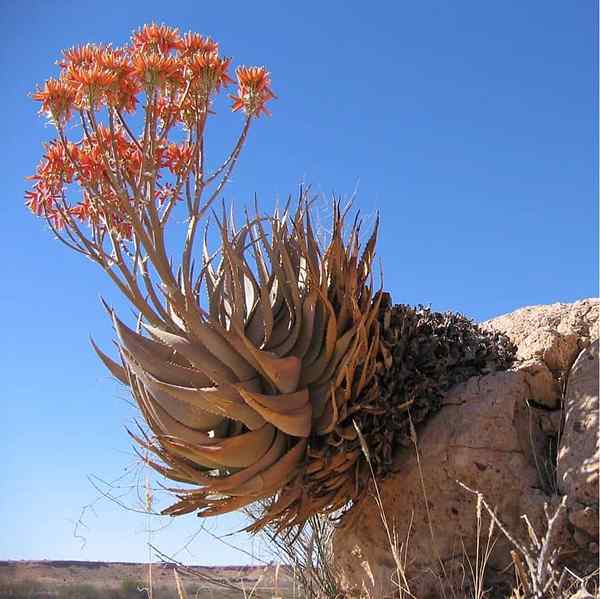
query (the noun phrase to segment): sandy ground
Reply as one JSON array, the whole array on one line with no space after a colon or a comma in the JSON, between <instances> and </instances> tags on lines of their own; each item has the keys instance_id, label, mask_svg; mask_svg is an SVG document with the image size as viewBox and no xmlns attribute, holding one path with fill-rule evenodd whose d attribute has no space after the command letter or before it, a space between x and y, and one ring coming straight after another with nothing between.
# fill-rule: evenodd
<instances>
[{"instance_id":1,"label":"sandy ground","mask_svg":"<svg viewBox=\"0 0 600 599\"><path fill-rule=\"evenodd\" d=\"M43 561L0 561L0 583L14 583L34 581L41 585L54 588L82 584L92 585L104 589L120 589L125 581L145 582L148 578L148 564L112 562L64 561ZM239 566L211 567L193 566L188 569L200 576L180 571L182 578L198 587L219 589L219 582L228 583L249 590L256 586L257 589L272 590L276 596L278 588L286 595L291 581L282 567L276 575L276 566ZM174 588L173 564L157 563L152 566L153 585L157 587L161 586Z\"/></svg>"}]
</instances>

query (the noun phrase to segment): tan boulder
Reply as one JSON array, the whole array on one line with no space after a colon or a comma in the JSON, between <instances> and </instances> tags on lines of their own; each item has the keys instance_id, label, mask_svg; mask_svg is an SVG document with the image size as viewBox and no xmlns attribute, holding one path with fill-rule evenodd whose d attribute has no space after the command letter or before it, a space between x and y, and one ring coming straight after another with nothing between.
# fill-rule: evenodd
<instances>
[{"instance_id":1,"label":"tan boulder","mask_svg":"<svg viewBox=\"0 0 600 599\"><path fill-rule=\"evenodd\" d=\"M597 553L598 531L598 511L600 448L598 424L599 397L598 388L599 360L599 343L597 339L588 347L581 351L569 374L564 403L564 427L559 446L557 476L559 491L569 497L569 521L574 528L573 535L578 545Z\"/></svg>"},{"instance_id":2,"label":"tan boulder","mask_svg":"<svg viewBox=\"0 0 600 599\"><path fill-rule=\"evenodd\" d=\"M600 314L598 298L591 298L569 304L559 303L548 305L526 307L482 323L484 327L491 327L507 334L518 348L517 358L524 363L529 360L541 361L551 370L558 374L563 373L570 368L580 351L599 335L598 327Z\"/></svg>"},{"instance_id":3,"label":"tan boulder","mask_svg":"<svg viewBox=\"0 0 600 599\"><path fill-rule=\"evenodd\" d=\"M418 431L418 459L415 450L401 450L395 460L395 473L378 486L388 523L407 550L406 573L412 592L421 599L440 596L440 581L452 579L452 572L458 572L459 584L463 567L469 570L465 555L474 557L477 534L476 497L459 486L458 481L482 493L508 527L519 535L523 530L521 515L527 513L538 532L543 533L543 502L556 503L556 491L569 494L569 527L588 543L587 551L593 551L590 541L597 501L597 471L591 467L598 462L597 423L591 413L598 408L597 371L597 349L586 349L598 335L599 301L585 300L576 303L526 308L484 323L504 332L517 344L519 363L510 371L475 377L449 391L440 411ZM394 591L395 563L375 500L368 498L354 508L334 536L334 552L343 587L358 596L364 589L374 597L384 597ZM488 573L500 572L510 563L509 544L496 529L497 542L488 567ZM556 446L561 423L562 391L567 380L565 433L562 437L557 471ZM595 355L596 388L592 382L594 366L588 356ZM488 520L484 518L481 539L485 542ZM595 471L595 487L590 487L589 476Z\"/></svg>"}]
</instances>

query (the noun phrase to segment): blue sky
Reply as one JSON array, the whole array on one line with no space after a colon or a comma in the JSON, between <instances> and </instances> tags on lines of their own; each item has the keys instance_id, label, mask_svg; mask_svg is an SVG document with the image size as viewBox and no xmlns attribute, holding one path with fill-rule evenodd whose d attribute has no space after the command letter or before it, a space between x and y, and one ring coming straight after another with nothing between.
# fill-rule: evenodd
<instances>
[{"instance_id":1,"label":"blue sky","mask_svg":"<svg viewBox=\"0 0 600 599\"><path fill-rule=\"evenodd\" d=\"M125 486L135 481L134 456L124 428L136 416L124 391L108 377L87 342L90 333L105 347L110 345L111 329L98 300L99 293L126 310L99 269L55 242L42 223L23 208L24 177L31 174L40 157L41 145L52 133L25 94L53 73L61 49L89 41L124 43L134 28L152 20L213 36L236 64L267 64L279 99L272 105L273 117L258 122L225 197L241 208L256 192L266 209L306 181L318 192L348 195L358 188L356 206L369 216L380 210L382 225L378 251L384 267L385 286L397 303L429 303L436 309L454 309L481 320L527 305L573 300L597 294L597 5L591 0L565 1L545 0L486 2L471 0L425 0L418 2L249 2L63 1L29 1L21 4L2 2L4 40L0 49L0 77L3 93L2 253L4 257L0 307L3 315L2 386L0 393L4 425L0 445L4 457L0 497L0 559L76 559L136 561L146 559L146 519L99 497L88 476L108 481L122 477ZM243 563L251 560L200 531L200 520L192 516L174 521L153 519L155 545L190 563ZM216 152L228 147L237 118L223 113L208 136ZM204 524L218 536L238 529L244 521L236 515ZM86 547L72 533L83 506L92 504L84 516ZM240 534L227 540L263 556L255 541ZM123 501L136 505L131 492Z\"/></svg>"}]
</instances>

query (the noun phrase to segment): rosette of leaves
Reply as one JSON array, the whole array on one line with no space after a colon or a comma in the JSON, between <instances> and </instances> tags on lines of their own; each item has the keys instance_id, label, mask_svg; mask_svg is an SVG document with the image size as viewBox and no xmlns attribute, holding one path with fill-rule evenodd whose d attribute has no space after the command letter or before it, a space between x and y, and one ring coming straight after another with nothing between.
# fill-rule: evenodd
<instances>
[{"instance_id":1,"label":"rosette of leaves","mask_svg":"<svg viewBox=\"0 0 600 599\"><path fill-rule=\"evenodd\" d=\"M372 270L377 224L361 253L359 219L345 232L345 215L334 205L330 240L322 248L311 225L308 200L302 196L296 213L251 220L237 232L225 216L220 224L221 249L211 256L205 243L203 266L195 288L206 287L207 310L198 309L198 320L192 328L180 321L176 333L147 324L135 333L114 316L122 364L100 355L118 379L130 386L151 433L132 436L157 458L146 461L165 477L193 486L189 488L171 488L179 500L164 512L175 516L193 511L204 517L237 510L258 502L262 510L250 528L255 531L268 524L279 531L303 524L312 515L336 511L357 501L367 488L370 477L356 429L362 432L376 476L383 479L392 469L394 452L406 444L412 427L437 411L444 393L453 385L475 375L510 367L515 349L505 336L484 330L462 315L436 313L425 307L392 306L388 294L373 291Z\"/></svg>"},{"instance_id":2,"label":"rosette of leaves","mask_svg":"<svg viewBox=\"0 0 600 599\"><path fill-rule=\"evenodd\" d=\"M158 458L147 462L168 479L190 484L192 488L171 489L179 498L165 513L175 515L196 511L201 517L225 513L268 498L262 518L255 528L274 519L286 527L304 522L312 514L339 509L359 494L360 447L345 451L344 442L358 439L350 414L374 375L380 350L378 313L381 294L373 293L372 264L377 231L375 227L361 253L359 220L355 220L349 232L344 230L345 218L338 204L334 205L331 236L325 247L321 247L312 228L307 200L302 196L296 212L254 219L237 231L225 216L220 224L221 248L212 256L205 243L203 265L195 288L206 290L206 310L197 305L197 320L191 325L175 318L176 332L146 323L136 333L113 315L122 363L98 353L114 375L131 388L150 431L134 437L139 444Z\"/></svg>"}]
</instances>

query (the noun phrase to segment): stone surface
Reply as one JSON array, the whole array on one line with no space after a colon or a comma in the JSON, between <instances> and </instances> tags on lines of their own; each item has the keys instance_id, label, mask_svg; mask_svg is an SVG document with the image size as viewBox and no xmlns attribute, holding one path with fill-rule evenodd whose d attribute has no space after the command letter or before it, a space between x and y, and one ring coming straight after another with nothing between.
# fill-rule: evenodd
<instances>
[{"instance_id":1,"label":"stone surface","mask_svg":"<svg viewBox=\"0 0 600 599\"><path fill-rule=\"evenodd\" d=\"M518 347L518 359L523 362L533 359L545 363L548 368L559 374L569 369L580 351L599 336L598 325L600 317L599 303L598 299L592 298L578 301L571 304L556 303L551 305L526 307L483 323L483 327L491 327L506 333Z\"/></svg>"},{"instance_id":2,"label":"stone surface","mask_svg":"<svg viewBox=\"0 0 600 599\"><path fill-rule=\"evenodd\" d=\"M531 359L524 362L518 366L519 370L526 374L526 381L529 387L530 397L531 401L537 404L551 409L555 409L559 407L561 398L561 388L558 381L544 362L535 359Z\"/></svg>"},{"instance_id":3,"label":"stone surface","mask_svg":"<svg viewBox=\"0 0 600 599\"><path fill-rule=\"evenodd\" d=\"M517 344L519 363L510 371L473 378L449 391L442 408L418 433L419 461L415 450L403 450L396 458L396 473L378 485L388 523L407 552L406 574L412 592L421 599L440 596L440 562L446 572L461 564L468 570L465 554L473 556L477 537L477 497L458 485L459 481L482 494L516 536L524 532L521 515L526 513L540 536L543 532L543 503L557 504L556 492L568 493L568 532L564 547L573 553L573 542L591 552L598 539L593 523L598 503L597 343L589 345L598 335L599 300L585 300L574 303L526 308L484 323L505 332ZM378 508L372 498L367 498L354 508L334 536L334 552L344 588L358 593L366 588L372 596L383 597L393 591L395 564ZM500 533L489 563L488 572L500 571L510 563L509 544ZM566 418L557 467L556 448L565 383ZM482 543L487 538L488 519L484 516L480 532Z\"/></svg>"},{"instance_id":4,"label":"stone surface","mask_svg":"<svg viewBox=\"0 0 600 599\"><path fill-rule=\"evenodd\" d=\"M597 339L593 344L581 352L569 374L565 399L565 409L564 428L561 440L558 458L558 482L560 491L574 501L587 505L596 505L598 500L598 485L600 450L598 431L598 357L599 343Z\"/></svg>"},{"instance_id":5,"label":"stone surface","mask_svg":"<svg viewBox=\"0 0 600 599\"><path fill-rule=\"evenodd\" d=\"M597 539L599 532L598 511L592 506L588 506L582 507L574 505L569 514L569 521L574 527L584 531L592 538L596 538Z\"/></svg>"}]
</instances>

